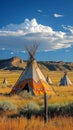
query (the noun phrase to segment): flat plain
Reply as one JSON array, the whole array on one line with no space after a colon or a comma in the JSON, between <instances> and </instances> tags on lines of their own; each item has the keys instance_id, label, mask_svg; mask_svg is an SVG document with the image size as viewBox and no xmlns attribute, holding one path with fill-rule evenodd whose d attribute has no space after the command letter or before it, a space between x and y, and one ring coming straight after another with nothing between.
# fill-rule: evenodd
<instances>
[{"instance_id":1,"label":"flat plain","mask_svg":"<svg viewBox=\"0 0 73 130\"><path fill-rule=\"evenodd\" d=\"M67 116L67 117L64 115L58 117L50 118L46 124L44 124L43 117L39 117L35 118L33 115L29 120L27 118L22 116L20 117L11 118L12 115L17 115L20 109L27 104L31 104L30 103L35 106L35 104L36 104L42 108L44 103L43 96L35 96L33 97L29 95L28 96L24 96L24 94L17 95L9 96L8 95L10 92L12 88L18 79L22 71L9 71L5 70L7 71L0 71L0 116L1 114L0 122L0 126L1 130L18 130L16 129L23 130L33 130L31 129L36 130L38 129L43 130L41 129L48 130L67 130L72 130L73 128L72 121L73 123L73 117L71 116ZM60 71L52 71L44 72L43 70L43 75L44 73L45 77L48 75L49 75L53 83L53 85L51 87L55 94L53 95L48 95L48 106L51 105L55 104L62 105L70 103L73 103L73 85L66 87L68 86L59 86L59 83L61 78L64 74L64 72ZM1 110L1 106L3 102L4 103L7 105L7 103L10 103L18 107L10 110L7 109L10 107L8 106L5 106L4 110L5 111ZM72 83L73 83L73 72L71 71L69 71L68 74L68 76ZM2 83L5 76L5 79L6 78L8 83L5 85ZM11 116L10 117L10 118L7 117Z\"/></svg>"}]
</instances>

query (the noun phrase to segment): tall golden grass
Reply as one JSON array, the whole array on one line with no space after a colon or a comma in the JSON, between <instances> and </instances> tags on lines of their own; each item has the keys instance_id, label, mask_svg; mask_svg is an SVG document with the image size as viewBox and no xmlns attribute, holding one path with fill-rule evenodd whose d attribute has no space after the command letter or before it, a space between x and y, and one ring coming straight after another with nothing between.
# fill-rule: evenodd
<instances>
[{"instance_id":1,"label":"tall golden grass","mask_svg":"<svg viewBox=\"0 0 73 130\"><path fill-rule=\"evenodd\" d=\"M45 130L73 130L73 118L71 117L56 117L52 119L49 119L47 123L45 124L42 118L37 118L33 117L30 119L29 120L23 117L11 119L11 118L4 117L0 117L0 130L39 130L37 129L42 130L42 129ZM14 72L6 71L0 71L0 93L4 95L0 95L0 101L8 101L13 103L17 105L18 107L19 108L23 106L23 105L28 103L29 101L30 103L30 99L24 98L17 95L16 95L9 97L3 94L9 93L17 80L21 73L21 71L12 71ZM44 75L46 76L48 73L51 78L54 84L53 87L56 93L56 95L54 95L49 98L48 99L48 103L52 104L55 103L60 103L58 104L64 103L73 102L73 85L68 87L61 87L57 86L59 85L60 78L63 76L63 72L59 71L53 72L54 71L50 72L49 70L49 74L47 71ZM43 98L39 96L40 97L36 97L36 96L32 98L31 97L31 101L33 101L40 105L41 106L42 106L44 101L43 102ZM4 76L7 79L8 83L8 85L12 85L11 87L5 86L6 87L2 87L2 83ZM71 72L68 72L68 75L71 81L73 82L73 72L69 71ZM11 114L15 114L13 113L11 112ZM17 112L18 111L14 112L17 113Z\"/></svg>"},{"instance_id":2,"label":"tall golden grass","mask_svg":"<svg viewBox=\"0 0 73 130\"><path fill-rule=\"evenodd\" d=\"M59 87L59 82L64 73L61 71L48 71L50 72L45 72L45 77L48 73L49 75L50 76L52 80L54 85L52 87L55 89L53 90L57 93L54 95L50 97L52 98L49 98L49 103L61 103L65 102L64 103L68 102L72 102L73 100L73 85L68 87L64 87L63 85L63 87ZM0 71L0 93L5 94L10 92L15 83L19 77L22 71ZM0 100L3 100L1 101L7 100L13 103L18 105L19 107L24 104L26 104L26 102L29 102L29 99L26 99L26 100L22 97L20 97L16 95L15 95L11 97L7 97L3 95L0 95ZM39 97L34 97L30 100L33 100L39 104L43 104L43 98ZM7 86L8 85L13 85L10 87L6 87L8 86L2 87L2 82L4 77L6 77L6 78L8 82ZM73 72L71 71L69 71L68 74L69 77L72 82L73 82Z\"/></svg>"},{"instance_id":3,"label":"tall golden grass","mask_svg":"<svg viewBox=\"0 0 73 130\"><path fill-rule=\"evenodd\" d=\"M29 120L27 120L27 119L23 117L14 119L9 118L9 119L4 117L2 118L0 118L0 130L73 130L73 118L71 117L57 117L59 118L56 117L52 119L49 119L47 123L44 123L44 122L40 117L38 118L33 117Z\"/></svg>"},{"instance_id":4,"label":"tall golden grass","mask_svg":"<svg viewBox=\"0 0 73 130\"><path fill-rule=\"evenodd\" d=\"M5 76L6 80L7 78L8 84L14 85L20 75L22 71L11 71L4 70L0 71L0 83L1 85L4 78Z\"/></svg>"},{"instance_id":5,"label":"tall golden grass","mask_svg":"<svg viewBox=\"0 0 73 130\"><path fill-rule=\"evenodd\" d=\"M9 84L10 84L14 85L17 80L22 72L23 71L11 71L3 70L5 71L0 71L0 85L2 82L4 77L7 79L8 83ZM59 82L61 78L64 74L64 72L62 71L48 71L42 70L45 77L48 75L49 75L55 85L57 85L55 84L59 85ZM69 79L72 81L73 84L73 71L69 71L68 74Z\"/></svg>"}]
</instances>

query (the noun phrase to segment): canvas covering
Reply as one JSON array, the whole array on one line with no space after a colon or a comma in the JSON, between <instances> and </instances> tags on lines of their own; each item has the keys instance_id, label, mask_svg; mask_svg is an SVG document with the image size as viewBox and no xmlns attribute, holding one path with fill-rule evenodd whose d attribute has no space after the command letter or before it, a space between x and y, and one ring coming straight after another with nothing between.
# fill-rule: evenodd
<instances>
[{"instance_id":1,"label":"canvas covering","mask_svg":"<svg viewBox=\"0 0 73 130\"><path fill-rule=\"evenodd\" d=\"M25 71L23 71L23 72L18 80L14 86L11 92L11 94L18 93L25 89L26 84L28 84L28 88L31 93L35 95L37 95L45 93L45 92L49 94L53 91L52 90L46 81L45 77L44 76L39 68L37 63L36 60L34 60L31 62L29 61L26 67Z\"/></svg>"},{"instance_id":2,"label":"canvas covering","mask_svg":"<svg viewBox=\"0 0 73 130\"><path fill-rule=\"evenodd\" d=\"M63 78L61 78L60 82L60 86L67 86L72 85L71 81L70 80L67 75L68 74L64 74Z\"/></svg>"}]
</instances>

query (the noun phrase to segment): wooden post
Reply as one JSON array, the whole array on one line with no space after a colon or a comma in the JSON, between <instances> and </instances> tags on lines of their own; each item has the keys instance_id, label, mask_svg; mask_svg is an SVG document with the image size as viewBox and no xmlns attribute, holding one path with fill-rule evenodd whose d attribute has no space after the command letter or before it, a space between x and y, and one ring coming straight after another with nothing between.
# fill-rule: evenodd
<instances>
[{"instance_id":1,"label":"wooden post","mask_svg":"<svg viewBox=\"0 0 73 130\"><path fill-rule=\"evenodd\" d=\"M47 95L48 94L44 93L44 122L47 123L48 121L48 106L47 99Z\"/></svg>"}]
</instances>

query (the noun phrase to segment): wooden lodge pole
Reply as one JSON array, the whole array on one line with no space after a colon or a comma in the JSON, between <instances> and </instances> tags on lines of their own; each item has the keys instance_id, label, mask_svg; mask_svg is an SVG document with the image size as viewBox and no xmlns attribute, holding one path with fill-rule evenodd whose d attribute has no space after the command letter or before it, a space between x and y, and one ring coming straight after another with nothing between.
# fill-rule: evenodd
<instances>
[{"instance_id":1,"label":"wooden lodge pole","mask_svg":"<svg viewBox=\"0 0 73 130\"><path fill-rule=\"evenodd\" d=\"M44 122L47 123L48 121L48 104L47 99L47 95L48 94L44 93Z\"/></svg>"}]
</instances>

